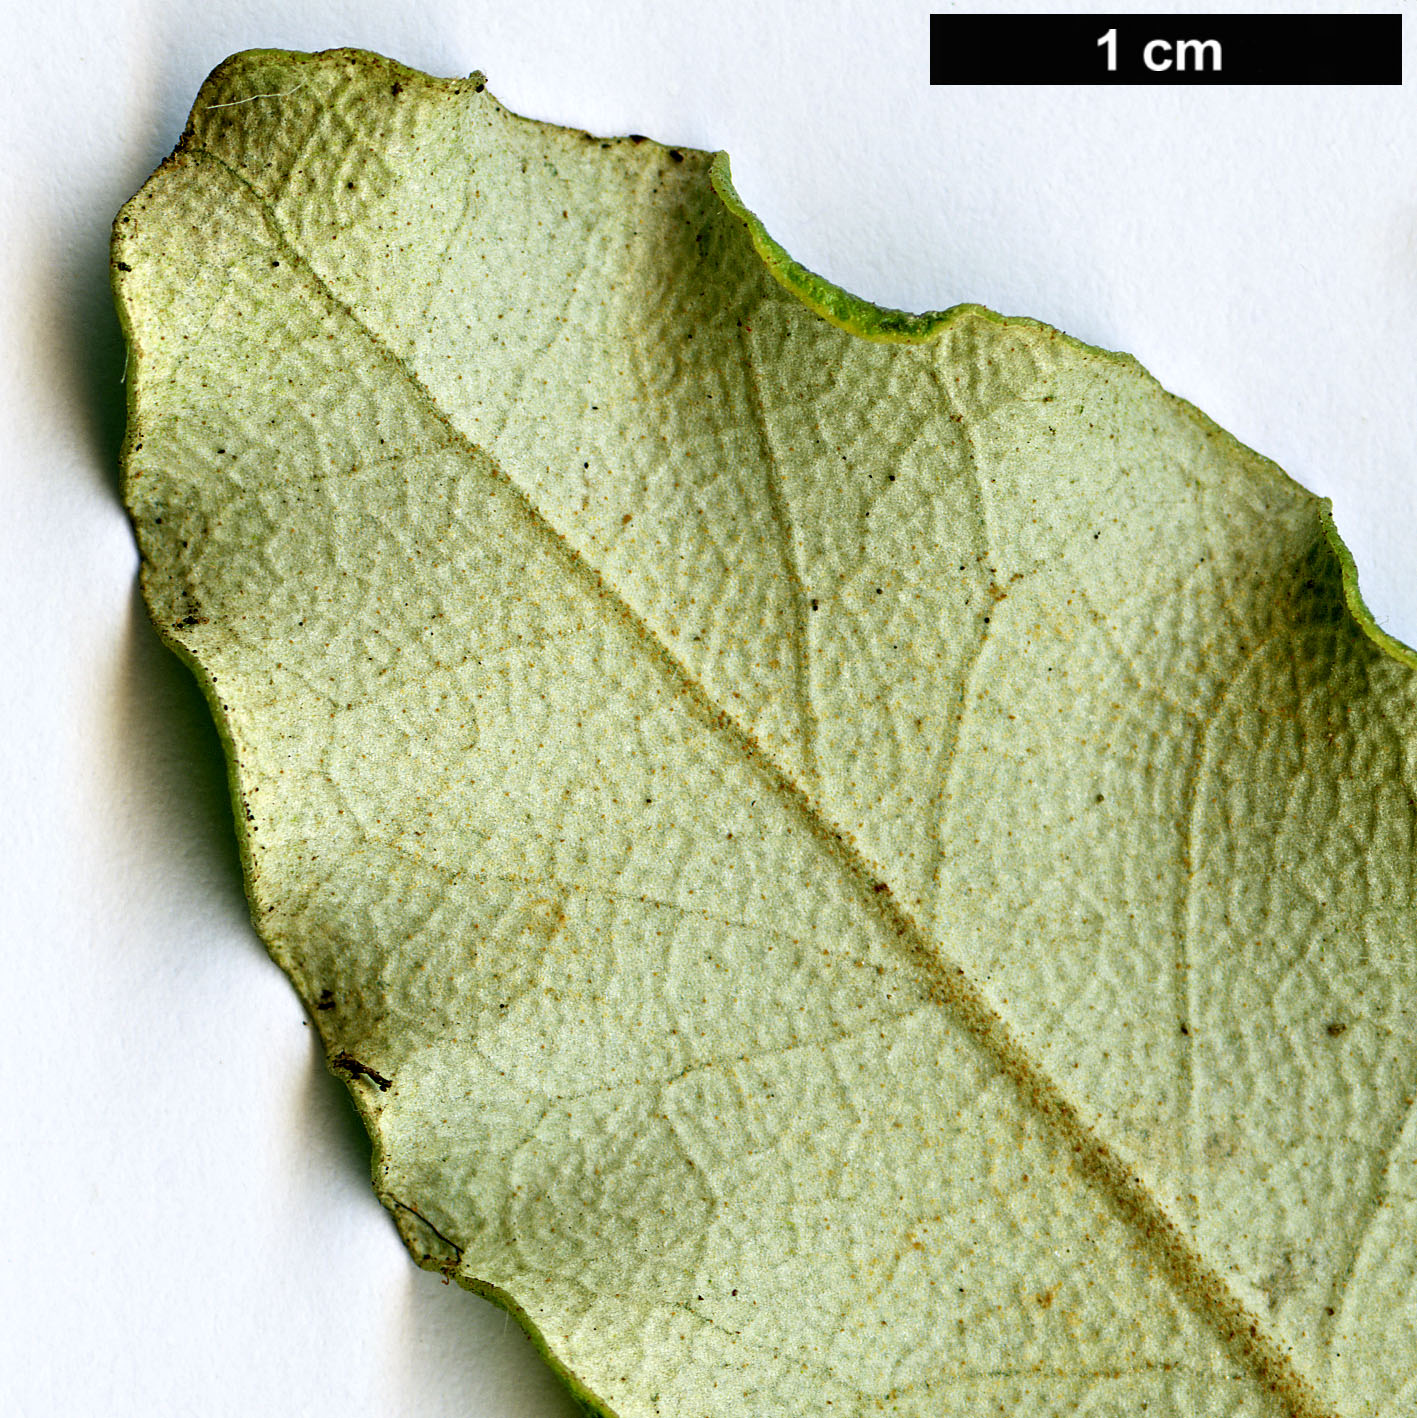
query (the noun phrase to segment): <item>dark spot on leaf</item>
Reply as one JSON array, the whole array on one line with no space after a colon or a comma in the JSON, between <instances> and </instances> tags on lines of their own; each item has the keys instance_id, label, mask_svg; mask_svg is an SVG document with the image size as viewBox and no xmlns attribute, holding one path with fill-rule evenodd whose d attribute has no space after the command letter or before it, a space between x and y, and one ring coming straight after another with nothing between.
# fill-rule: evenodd
<instances>
[{"instance_id":1,"label":"dark spot on leaf","mask_svg":"<svg viewBox=\"0 0 1417 1418\"><path fill-rule=\"evenodd\" d=\"M337 1071L342 1072L353 1078L365 1077L375 1084L382 1091L387 1091L391 1086L391 1080L385 1077L369 1066L355 1058L347 1052L342 1051L332 1059L332 1067Z\"/></svg>"}]
</instances>

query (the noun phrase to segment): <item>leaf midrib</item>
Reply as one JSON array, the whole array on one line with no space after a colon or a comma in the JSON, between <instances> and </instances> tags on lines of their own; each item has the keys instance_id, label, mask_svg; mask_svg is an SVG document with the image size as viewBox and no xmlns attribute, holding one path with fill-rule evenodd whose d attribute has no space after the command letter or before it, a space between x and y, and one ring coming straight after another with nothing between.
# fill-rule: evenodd
<instances>
[{"instance_id":1,"label":"leaf midrib","mask_svg":"<svg viewBox=\"0 0 1417 1418\"><path fill-rule=\"evenodd\" d=\"M706 720L771 784L819 847L852 884L864 908L876 918L927 982L927 996L943 1008L1014 1086L1024 1107L1048 1125L1089 1183L1130 1230L1136 1243L1156 1264L1182 1302L1203 1318L1295 1418L1332 1418L1331 1413L1262 1325L1186 1238L1142 1180L1084 1120L1078 1108L1026 1050L969 977L915 921L846 833L830 824L804 790L729 711L720 705L642 616L556 526L502 466L452 422L414 369L331 287L286 232L271 204L247 177L188 134L171 161L203 160L223 172L256 206L281 247L307 275L323 299L344 316L379 356L398 368L418 402L463 452L483 454L489 467L575 575L589 582L594 594L629 625L646 651L682 688Z\"/></svg>"}]
</instances>

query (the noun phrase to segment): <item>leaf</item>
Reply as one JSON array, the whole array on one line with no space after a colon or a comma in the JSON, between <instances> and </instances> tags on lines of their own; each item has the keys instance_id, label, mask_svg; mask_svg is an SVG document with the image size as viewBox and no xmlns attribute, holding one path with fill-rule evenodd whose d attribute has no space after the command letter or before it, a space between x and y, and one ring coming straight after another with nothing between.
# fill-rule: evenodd
<instances>
[{"instance_id":1,"label":"leaf","mask_svg":"<svg viewBox=\"0 0 1417 1418\"><path fill-rule=\"evenodd\" d=\"M723 160L638 139L603 140L513 117L473 79L437 81L368 54L251 52L224 63L204 86L181 144L117 221L114 276L133 358L126 482L154 621L203 682L226 742L255 923L306 1001L375 1141L375 1183L416 1257L511 1310L590 1409L617 1414L1401 1414L1417 1396L1417 1074L1414 930L1417 658L1375 627L1325 505L1156 384L1134 361L971 305L921 317L873 308L796 266L740 204Z\"/></svg>"}]
</instances>

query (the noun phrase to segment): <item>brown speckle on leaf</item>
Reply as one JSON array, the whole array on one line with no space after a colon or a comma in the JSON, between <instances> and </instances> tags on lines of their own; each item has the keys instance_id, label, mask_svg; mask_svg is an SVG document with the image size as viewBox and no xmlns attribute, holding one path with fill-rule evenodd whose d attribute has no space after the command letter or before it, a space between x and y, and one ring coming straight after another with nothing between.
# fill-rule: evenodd
<instances>
[{"instance_id":1,"label":"brown speckle on leaf","mask_svg":"<svg viewBox=\"0 0 1417 1418\"><path fill-rule=\"evenodd\" d=\"M332 1059L331 1064L334 1069L353 1078L363 1077L374 1083L381 1091L387 1092L392 1085L392 1081L345 1051L341 1051Z\"/></svg>"}]
</instances>

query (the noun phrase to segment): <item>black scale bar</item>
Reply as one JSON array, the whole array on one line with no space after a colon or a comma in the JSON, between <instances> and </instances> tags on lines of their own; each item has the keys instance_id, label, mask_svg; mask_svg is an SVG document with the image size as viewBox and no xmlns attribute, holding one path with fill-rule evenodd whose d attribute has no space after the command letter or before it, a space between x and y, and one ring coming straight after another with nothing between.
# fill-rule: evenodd
<instances>
[{"instance_id":1,"label":"black scale bar","mask_svg":"<svg viewBox=\"0 0 1417 1418\"><path fill-rule=\"evenodd\" d=\"M1135 15L931 15L930 82L943 85L1231 84L1235 85L1401 85L1401 15Z\"/></svg>"}]
</instances>

